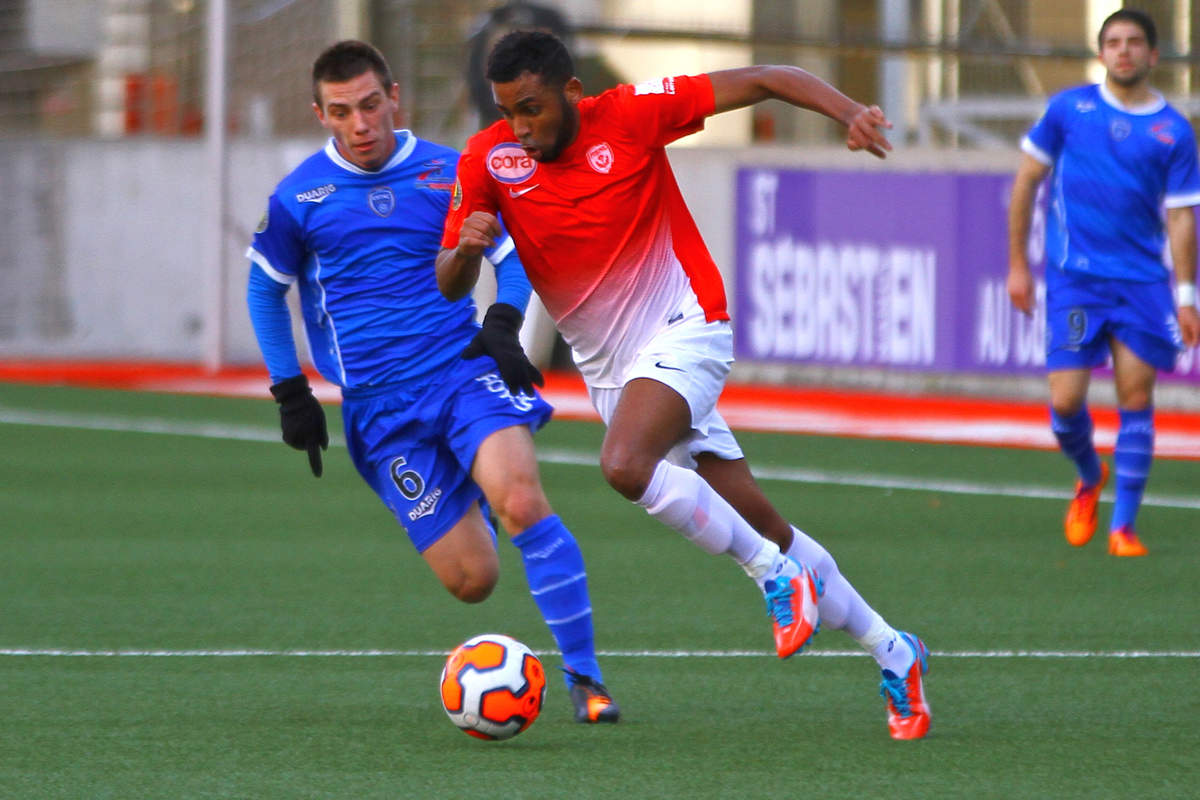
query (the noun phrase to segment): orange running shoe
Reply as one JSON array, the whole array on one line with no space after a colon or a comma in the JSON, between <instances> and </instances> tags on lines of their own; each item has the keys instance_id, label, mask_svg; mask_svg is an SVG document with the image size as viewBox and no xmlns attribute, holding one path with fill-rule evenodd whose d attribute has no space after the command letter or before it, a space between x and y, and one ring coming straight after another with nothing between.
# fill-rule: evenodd
<instances>
[{"instance_id":1,"label":"orange running shoe","mask_svg":"<svg viewBox=\"0 0 1200 800\"><path fill-rule=\"evenodd\" d=\"M768 616L772 619L775 644L779 658L786 658L802 650L819 629L818 599L823 593L822 583L813 571L787 556L779 556L773 566L774 575L763 582L763 588Z\"/></svg>"},{"instance_id":2,"label":"orange running shoe","mask_svg":"<svg viewBox=\"0 0 1200 800\"><path fill-rule=\"evenodd\" d=\"M914 662L905 675L900 676L886 669L882 671L883 678L880 689L880 695L886 698L889 733L894 740L910 740L924 737L931 725L931 709L924 696L922 676L927 673L929 651L921 639L909 633L900 632L901 637L914 651Z\"/></svg>"},{"instance_id":3,"label":"orange running shoe","mask_svg":"<svg viewBox=\"0 0 1200 800\"><path fill-rule=\"evenodd\" d=\"M1107 463L1101 462L1101 473L1099 481L1092 486L1085 486L1081 480L1076 483L1075 494L1068 508L1065 520L1065 537L1072 546L1078 547L1087 544L1093 536L1097 526L1097 508L1101 492L1108 480L1109 470Z\"/></svg>"},{"instance_id":4,"label":"orange running shoe","mask_svg":"<svg viewBox=\"0 0 1200 800\"><path fill-rule=\"evenodd\" d=\"M620 712L619 708L604 685L587 676L564 667L570 687L570 697L575 708L575 721L583 723L614 723L619 720Z\"/></svg>"},{"instance_id":5,"label":"orange running shoe","mask_svg":"<svg viewBox=\"0 0 1200 800\"><path fill-rule=\"evenodd\" d=\"M1109 533L1109 554L1122 557L1133 557L1144 556L1148 554L1148 550L1140 541L1135 531L1131 527L1125 526Z\"/></svg>"}]
</instances>

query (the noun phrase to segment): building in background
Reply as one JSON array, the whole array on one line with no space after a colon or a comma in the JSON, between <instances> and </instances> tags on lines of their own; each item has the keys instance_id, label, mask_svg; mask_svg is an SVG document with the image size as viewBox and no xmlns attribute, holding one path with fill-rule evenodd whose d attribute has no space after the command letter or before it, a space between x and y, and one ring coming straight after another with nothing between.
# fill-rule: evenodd
<instances>
[{"instance_id":1,"label":"building in background","mask_svg":"<svg viewBox=\"0 0 1200 800\"><path fill-rule=\"evenodd\" d=\"M1043 108L1047 93L1090 79L1098 23L1120 3L1096 0L524 0L504 3L483 0L0 0L0 291L0 358L83 358L250 364L260 359L244 309L245 249L271 187L324 139L312 116L309 71L314 54L341 37L367 38L385 51L402 91L402 125L427 138L459 145L489 119L488 88L478 75L490 43L512 25L539 25L566 33L588 91L670 73L695 73L751 63L795 63L859 97L880 103L895 123L896 155L883 162L846 152L836 124L774 102L711 119L706 130L671 147L677 177L724 277L739 330L739 367L776 379L837 383L897 381L906 389L981 385L976 378L1014 379L1035 369L1039 326L1012 313L1003 291L1004 217L1019 138ZM1154 81L1181 110L1200 120L1193 65L1200 0L1149 0L1140 4L1159 21L1161 60ZM209 126L210 14L223 19L225 128ZM1189 403L1200 403L1199 349L1180 364Z\"/></svg>"},{"instance_id":2,"label":"building in background","mask_svg":"<svg viewBox=\"0 0 1200 800\"><path fill-rule=\"evenodd\" d=\"M408 124L430 138L460 143L482 122L466 71L472 47L507 25L557 18L574 30L574 46L592 90L671 72L702 72L750 63L781 62L802 65L859 97L877 98L896 123L899 143L957 147L1010 147L1040 108L1046 93L1092 76L1093 39L1100 19L1122 4L1111 0L738 0L554 0L502 3L479 0L226 0L229 20L230 130L235 135L262 137L310 135L306 71L313 54L335 39L354 35L378 43L396 69ZM190 136L203 130L207 0L0 0L0 133L114 137L133 135ZM832 124L775 104L714 119L705 133L687 140L692 145L741 145L754 141L823 142L837 135ZM1138 4L1161 24L1163 60L1155 82L1174 98L1189 96L1199 68L1187 57L1195 48L1200 0L1149 0Z\"/></svg>"}]
</instances>

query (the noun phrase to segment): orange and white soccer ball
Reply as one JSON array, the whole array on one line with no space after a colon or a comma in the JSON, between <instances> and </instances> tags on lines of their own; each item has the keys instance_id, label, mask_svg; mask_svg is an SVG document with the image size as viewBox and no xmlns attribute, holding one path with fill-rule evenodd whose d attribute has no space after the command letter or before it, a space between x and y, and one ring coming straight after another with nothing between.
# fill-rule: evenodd
<instances>
[{"instance_id":1,"label":"orange and white soccer ball","mask_svg":"<svg viewBox=\"0 0 1200 800\"><path fill-rule=\"evenodd\" d=\"M471 736L487 740L501 740L510 738L528 728L540 713L545 696L546 678L543 665L534 653L521 642L503 634L482 634L465 641L449 654L440 677L440 695L444 709L455 725Z\"/></svg>"}]
</instances>

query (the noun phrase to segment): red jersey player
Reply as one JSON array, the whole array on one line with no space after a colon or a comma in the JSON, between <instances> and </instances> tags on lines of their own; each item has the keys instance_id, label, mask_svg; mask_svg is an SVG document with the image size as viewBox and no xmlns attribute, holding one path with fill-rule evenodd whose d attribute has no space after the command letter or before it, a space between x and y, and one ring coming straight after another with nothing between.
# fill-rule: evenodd
<instances>
[{"instance_id":1,"label":"red jersey player","mask_svg":"<svg viewBox=\"0 0 1200 800\"><path fill-rule=\"evenodd\" d=\"M500 233L498 215L511 234L530 280L569 346L607 429L601 452L601 472L612 487L709 553L731 555L764 591L780 658L800 651L820 625L849 632L881 666L891 736L900 740L923 737L931 720L922 685L929 652L918 637L890 627L842 576L828 551L781 516L754 481L742 451L715 406L732 362L732 335L722 281L677 187L664 146L703 127L706 116L773 98L822 113L848 126L847 146L883 157L890 146L881 129L891 126L878 107L864 107L809 73L790 66L759 66L620 86L595 97L585 97L566 47L550 33L518 30L497 41L488 60L487 75L503 119L470 139L462 155L437 265L439 288L450 299L467 294L477 280L482 252ZM487 314L520 321L514 309L497 304Z\"/></svg>"}]
</instances>

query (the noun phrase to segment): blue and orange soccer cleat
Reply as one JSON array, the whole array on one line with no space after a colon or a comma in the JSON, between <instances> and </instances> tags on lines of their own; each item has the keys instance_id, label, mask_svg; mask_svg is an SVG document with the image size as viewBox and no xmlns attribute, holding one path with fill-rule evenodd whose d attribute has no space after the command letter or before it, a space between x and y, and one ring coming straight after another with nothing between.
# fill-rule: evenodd
<instances>
[{"instance_id":1,"label":"blue and orange soccer cleat","mask_svg":"<svg viewBox=\"0 0 1200 800\"><path fill-rule=\"evenodd\" d=\"M591 678L568 668L564 668L570 688L570 697L575 708L575 721L583 723L598 723L603 722L614 723L619 720L620 710L605 686Z\"/></svg>"},{"instance_id":2,"label":"blue and orange soccer cleat","mask_svg":"<svg viewBox=\"0 0 1200 800\"><path fill-rule=\"evenodd\" d=\"M818 576L812 570L785 556L780 556L774 567L776 574L766 579L763 588L768 616L772 619L776 649L779 658L786 658L802 650L819 629L818 599L823 593L823 586Z\"/></svg>"},{"instance_id":3,"label":"blue and orange soccer cleat","mask_svg":"<svg viewBox=\"0 0 1200 800\"><path fill-rule=\"evenodd\" d=\"M1109 476L1109 468L1107 463L1101 462L1101 474L1098 482L1092 486L1085 486L1081 480L1076 482L1075 494L1068 508L1064 523L1064 530L1067 541L1073 546L1079 547L1088 543L1094 535L1097 525L1097 508L1101 492L1106 484Z\"/></svg>"},{"instance_id":4,"label":"blue and orange soccer cleat","mask_svg":"<svg viewBox=\"0 0 1200 800\"><path fill-rule=\"evenodd\" d=\"M1133 557L1144 556L1148 554L1148 550L1140 541L1135 531L1130 526L1125 526L1110 532L1108 550L1109 554L1122 557Z\"/></svg>"},{"instance_id":5,"label":"blue and orange soccer cleat","mask_svg":"<svg viewBox=\"0 0 1200 800\"><path fill-rule=\"evenodd\" d=\"M931 723L931 709L924 696L922 676L928 672L928 648L917 636L901 631L900 636L914 651L914 662L905 675L900 676L887 669L882 671L881 696L886 697L889 733L893 739L902 740L918 739L926 735Z\"/></svg>"}]
</instances>

